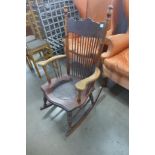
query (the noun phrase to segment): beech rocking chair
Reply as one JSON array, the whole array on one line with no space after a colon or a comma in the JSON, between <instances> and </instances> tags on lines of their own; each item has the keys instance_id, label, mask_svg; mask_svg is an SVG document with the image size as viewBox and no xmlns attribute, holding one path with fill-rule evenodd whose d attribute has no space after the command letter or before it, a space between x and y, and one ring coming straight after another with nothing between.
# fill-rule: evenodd
<instances>
[{"instance_id":1,"label":"beech rocking chair","mask_svg":"<svg viewBox=\"0 0 155 155\"><path fill-rule=\"evenodd\" d=\"M103 47L108 25L111 17L111 7L108 7L107 17L105 21L101 23L96 23L89 19L77 21L71 18L68 18L68 11L67 6L64 7L65 19L65 41L64 45L65 55L60 55L54 56L47 60L39 62L38 64L43 67L47 80L47 82L41 86L41 90L43 91L44 97L43 96L44 104L42 108L41 106L41 110L49 107L53 105L61 108L67 112L67 116L68 128L66 135L67 136L77 127L93 108L95 106L103 87L100 88L97 94L96 98L93 98L93 94L95 81L99 78L100 74L100 69L96 66L98 66L100 61L100 57ZM53 66L53 71L54 69L56 78L50 78L47 72L46 67L50 62ZM62 59L66 57L66 74L62 74L62 64L58 60ZM79 117L80 110L84 110L83 114ZM86 111L86 105L90 107ZM76 112L73 116L73 111Z\"/></svg>"}]
</instances>

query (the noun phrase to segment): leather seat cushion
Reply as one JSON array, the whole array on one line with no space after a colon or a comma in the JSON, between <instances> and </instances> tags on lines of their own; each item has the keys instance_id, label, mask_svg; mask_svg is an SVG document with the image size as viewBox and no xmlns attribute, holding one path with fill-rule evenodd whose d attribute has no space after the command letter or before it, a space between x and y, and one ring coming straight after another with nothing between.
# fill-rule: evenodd
<instances>
[{"instance_id":1,"label":"leather seat cushion","mask_svg":"<svg viewBox=\"0 0 155 155\"><path fill-rule=\"evenodd\" d=\"M30 42L34 40L36 40L34 35L28 35L30 36L26 36L26 43Z\"/></svg>"},{"instance_id":2,"label":"leather seat cushion","mask_svg":"<svg viewBox=\"0 0 155 155\"><path fill-rule=\"evenodd\" d=\"M34 40L30 42L29 41L26 45L28 50L33 50L42 46L46 45L48 43L44 40L37 39L35 40Z\"/></svg>"},{"instance_id":3,"label":"leather seat cushion","mask_svg":"<svg viewBox=\"0 0 155 155\"><path fill-rule=\"evenodd\" d=\"M111 70L112 70L118 73L127 77L129 76L129 50L128 48L124 50L118 54L112 57L108 58L107 57L104 61L104 65Z\"/></svg>"}]
</instances>

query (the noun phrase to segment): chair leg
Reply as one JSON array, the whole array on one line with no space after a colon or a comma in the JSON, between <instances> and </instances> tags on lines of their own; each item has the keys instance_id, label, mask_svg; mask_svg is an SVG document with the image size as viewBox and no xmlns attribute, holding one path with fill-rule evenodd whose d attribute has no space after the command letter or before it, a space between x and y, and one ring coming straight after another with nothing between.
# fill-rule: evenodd
<instances>
[{"instance_id":1,"label":"chair leg","mask_svg":"<svg viewBox=\"0 0 155 155\"><path fill-rule=\"evenodd\" d=\"M66 133L66 136L70 135L72 131L72 112L70 111L71 112L67 112L67 117L68 129Z\"/></svg>"},{"instance_id":2,"label":"chair leg","mask_svg":"<svg viewBox=\"0 0 155 155\"><path fill-rule=\"evenodd\" d=\"M93 98L92 92L89 96L89 98L92 104L83 114L77 121L73 123L73 119L74 120L77 115L78 117L78 115L80 111L78 111L72 118L72 112L67 112L68 129L68 131L66 132L66 136L69 136L77 127L78 129L78 127L86 118L91 111L95 106L103 89L105 87L101 87L98 93L97 94L96 98ZM87 105L85 105L82 109L86 106ZM87 104L90 102L85 103Z\"/></svg>"},{"instance_id":3,"label":"chair leg","mask_svg":"<svg viewBox=\"0 0 155 155\"><path fill-rule=\"evenodd\" d=\"M97 102L104 87L103 85L101 88L100 86L100 89L95 99L94 100L93 106L96 105Z\"/></svg>"},{"instance_id":4,"label":"chair leg","mask_svg":"<svg viewBox=\"0 0 155 155\"><path fill-rule=\"evenodd\" d=\"M108 82L108 78L106 77L104 77L103 80L102 87L107 87Z\"/></svg>"},{"instance_id":5,"label":"chair leg","mask_svg":"<svg viewBox=\"0 0 155 155\"><path fill-rule=\"evenodd\" d=\"M72 112L67 112L67 116L68 128L70 129L72 126Z\"/></svg>"},{"instance_id":6,"label":"chair leg","mask_svg":"<svg viewBox=\"0 0 155 155\"><path fill-rule=\"evenodd\" d=\"M39 78L41 79L41 76L38 68L36 64L36 63L32 57L32 61L33 63L35 68Z\"/></svg>"},{"instance_id":7,"label":"chair leg","mask_svg":"<svg viewBox=\"0 0 155 155\"><path fill-rule=\"evenodd\" d=\"M44 106L48 105L46 104L47 102L47 99L44 95L43 99L44 103Z\"/></svg>"},{"instance_id":8,"label":"chair leg","mask_svg":"<svg viewBox=\"0 0 155 155\"><path fill-rule=\"evenodd\" d=\"M94 99L92 94L92 92L89 96L90 99L92 104L94 103Z\"/></svg>"},{"instance_id":9,"label":"chair leg","mask_svg":"<svg viewBox=\"0 0 155 155\"><path fill-rule=\"evenodd\" d=\"M45 109L53 105L53 103L51 103L47 104L47 99L45 95L43 98L44 103L42 107L40 107L40 111L41 110Z\"/></svg>"},{"instance_id":10,"label":"chair leg","mask_svg":"<svg viewBox=\"0 0 155 155\"><path fill-rule=\"evenodd\" d=\"M28 57L26 57L26 61L31 71L33 69L32 64Z\"/></svg>"},{"instance_id":11,"label":"chair leg","mask_svg":"<svg viewBox=\"0 0 155 155\"><path fill-rule=\"evenodd\" d=\"M77 129L80 125L86 118L90 112L93 108L95 106L91 106L87 109L89 110L86 110L82 116L73 124L72 125L73 121L72 123L72 118L69 113L68 115L67 113L68 127L69 127L67 133L66 131L66 136L68 136L76 130L74 129Z\"/></svg>"}]
</instances>

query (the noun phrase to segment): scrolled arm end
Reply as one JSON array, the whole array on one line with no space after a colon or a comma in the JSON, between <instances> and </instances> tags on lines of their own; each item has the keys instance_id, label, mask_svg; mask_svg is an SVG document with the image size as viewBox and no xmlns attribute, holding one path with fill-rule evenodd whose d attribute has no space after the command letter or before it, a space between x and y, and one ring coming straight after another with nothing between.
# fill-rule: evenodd
<instances>
[{"instance_id":1,"label":"scrolled arm end","mask_svg":"<svg viewBox=\"0 0 155 155\"><path fill-rule=\"evenodd\" d=\"M100 69L97 67L96 66L95 72L90 76L82 80L81 80L75 84L75 86L78 91L82 91L85 90L88 84L95 81L99 78L100 74Z\"/></svg>"}]
</instances>

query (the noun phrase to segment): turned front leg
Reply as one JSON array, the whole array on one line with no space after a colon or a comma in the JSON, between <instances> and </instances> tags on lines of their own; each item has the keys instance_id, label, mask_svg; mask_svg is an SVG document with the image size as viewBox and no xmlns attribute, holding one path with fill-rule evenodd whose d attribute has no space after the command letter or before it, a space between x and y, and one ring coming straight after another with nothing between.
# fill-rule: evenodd
<instances>
[{"instance_id":1,"label":"turned front leg","mask_svg":"<svg viewBox=\"0 0 155 155\"><path fill-rule=\"evenodd\" d=\"M53 103L48 103L47 105L47 99L45 95L43 98L44 103L42 107L39 109L41 110L45 109L53 105Z\"/></svg>"},{"instance_id":2,"label":"turned front leg","mask_svg":"<svg viewBox=\"0 0 155 155\"><path fill-rule=\"evenodd\" d=\"M72 112L67 112L67 116L68 128L70 129L72 126Z\"/></svg>"},{"instance_id":3,"label":"turned front leg","mask_svg":"<svg viewBox=\"0 0 155 155\"><path fill-rule=\"evenodd\" d=\"M47 99L44 95L43 99L44 103L44 106L48 105L46 104L47 100Z\"/></svg>"}]
</instances>

